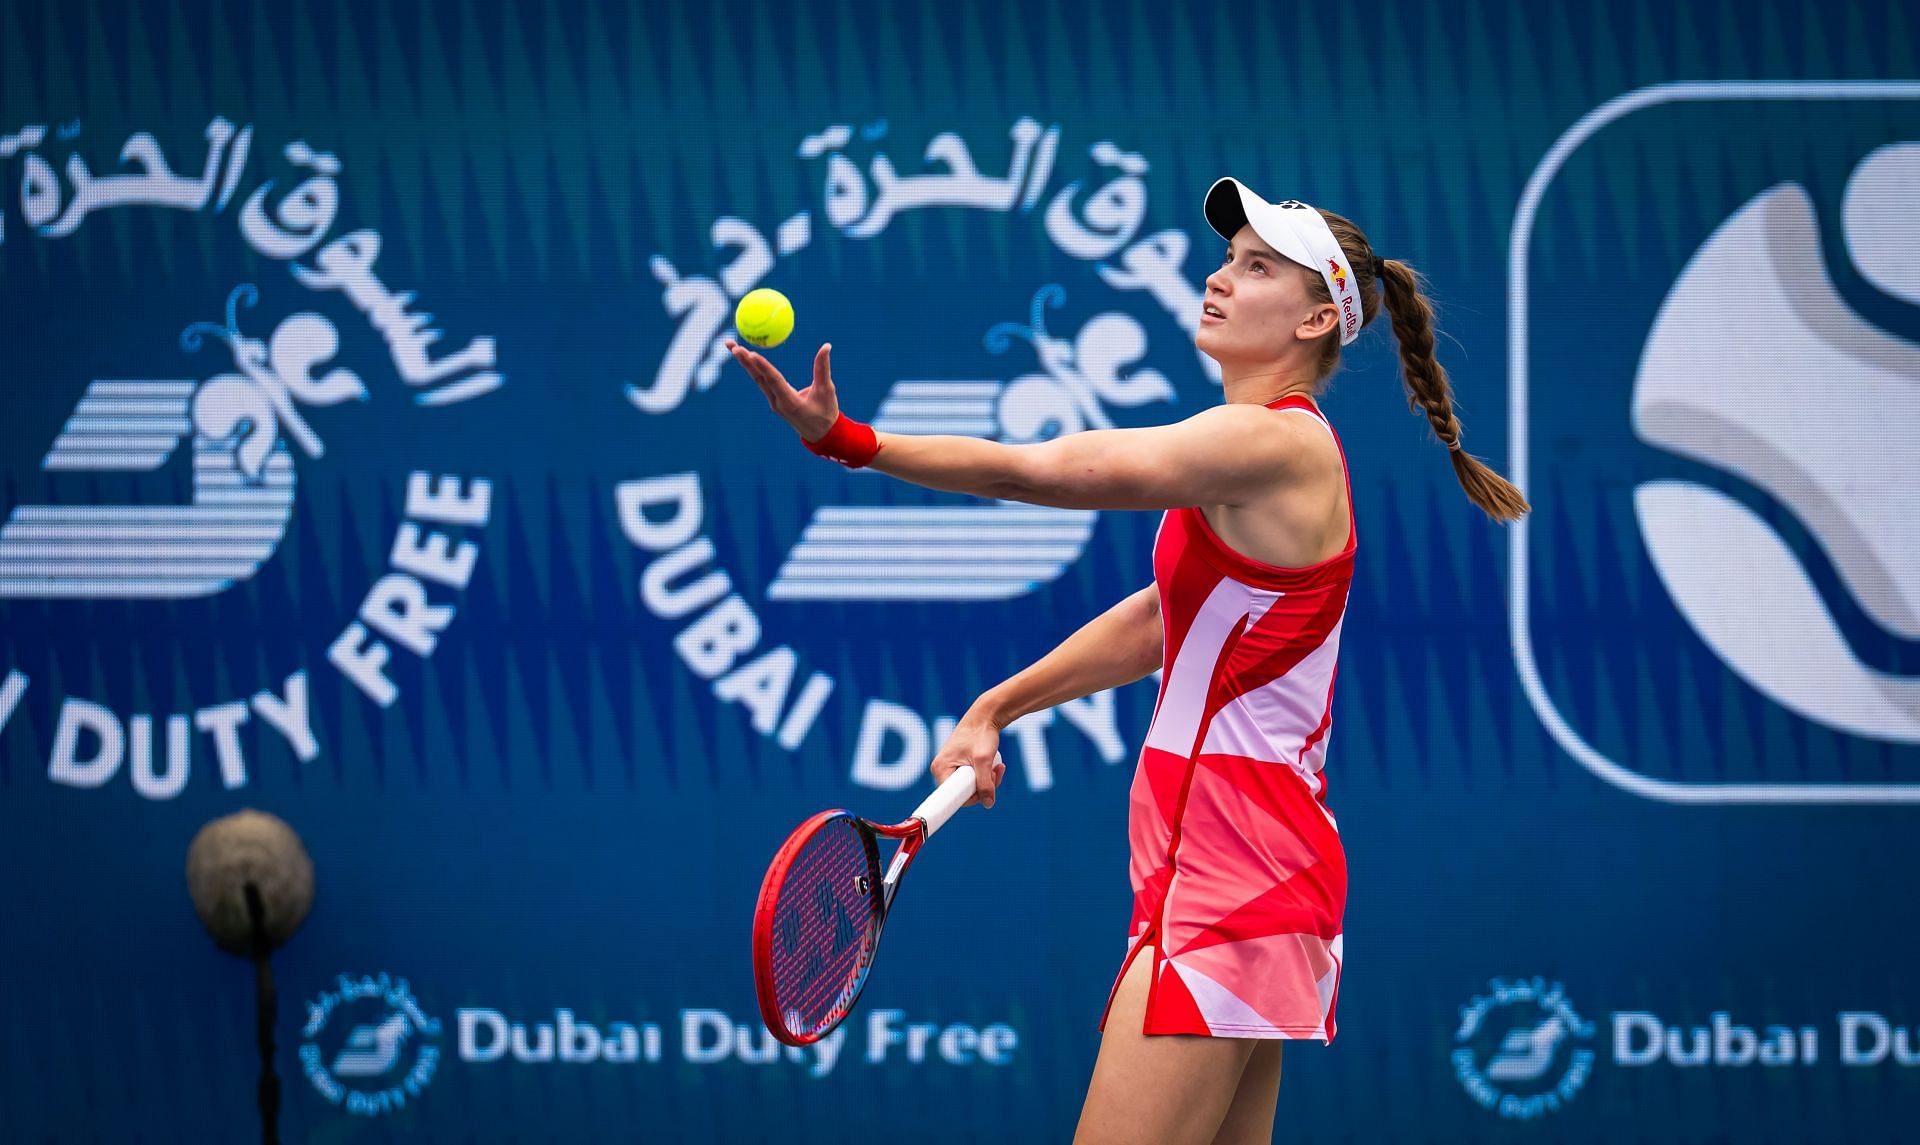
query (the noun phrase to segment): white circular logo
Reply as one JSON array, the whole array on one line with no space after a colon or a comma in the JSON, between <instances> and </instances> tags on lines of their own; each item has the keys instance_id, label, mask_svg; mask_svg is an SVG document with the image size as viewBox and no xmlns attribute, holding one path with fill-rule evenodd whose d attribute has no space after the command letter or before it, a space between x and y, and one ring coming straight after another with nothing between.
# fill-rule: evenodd
<instances>
[{"instance_id":1,"label":"white circular logo","mask_svg":"<svg viewBox=\"0 0 1920 1145\"><path fill-rule=\"evenodd\" d=\"M1582 1020L1566 997L1563 986L1537 977L1526 980L1491 980L1488 994L1475 997L1461 1009L1461 1022L1452 1039L1455 1047L1450 1056L1456 1076L1472 1100L1506 1119L1533 1120L1560 1109L1583 1088L1597 1055L1586 1044L1594 1034L1593 1024Z\"/></svg>"},{"instance_id":2,"label":"white circular logo","mask_svg":"<svg viewBox=\"0 0 1920 1145\"><path fill-rule=\"evenodd\" d=\"M370 1117L400 1109L417 1099L435 1074L440 1058L441 1021L425 1015L406 982L383 973L356 979L341 975L333 988L310 1002L298 1056L305 1074L324 1099L352 1114Z\"/></svg>"},{"instance_id":3,"label":"white circular logo","mask_svg":"<svg viewBox=\"0 0 1920 1145\"><path fill-rule=\"evenodd\" d=\"M1633 389L1633 428L1645 443L1727 474L1770 500L1817 544L1870 629L1902 643L1920 639L1920 531L1912 527L1912 493L1920 468L1910 435L1920 416L1920 346L1860 315L1833 283L1814 198L1798 183L1784 182L1758 194L1729 216L1697 250L1666 296L1642 352ZM1678 610L1702 641L1747 684L1798 715L1847 734L1893 743L1920 744L1920 677L1867 662L1851 643L1800 554L1776 525L1741 499L1695 479L1645 481L1635 489L1635 510L1652 562ZM1861 161L1849 176L1842 219L1845 243L1867 285L1904 303L1920 302L1920 231L1913 221L1911 190L1920 174L1920 141L1884 146Z\"/></svg>"}]
</instances>

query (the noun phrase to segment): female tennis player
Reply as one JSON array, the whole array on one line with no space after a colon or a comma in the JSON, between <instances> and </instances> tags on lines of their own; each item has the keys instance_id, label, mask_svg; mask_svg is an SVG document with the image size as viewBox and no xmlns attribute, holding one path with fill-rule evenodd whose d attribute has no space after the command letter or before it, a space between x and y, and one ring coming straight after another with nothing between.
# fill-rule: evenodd
<instances>
[{"instance_id":1,"label":"female tennis player","mask_svg":"<svg viewBox=\"0 0 1920 1145\"><path fill-rule=\"evenodd\" d=\"M1344 451L1315 400L1348 345L1385 305L1395 331L1410 404L1427 417L1469 498L1496 520L1513 520L1529 508L1516 488L1464 451L1447 375L1434 356L1433 310L1412 267L1378 257L1350 220L1294 201L1271 204L1234 179L1220 179L1204 199L1205 219L1228 243L1223 264L1208 277L1196 345L1221 365L1225 402L1171 426L1087 431L1036 444L1011 445L964 437L881 434L840 412L824 345L814 359L813 385L797 393L761 355L729 345L775 409L816 454L939 490L1060 507L1164 511L1153 551L1154 583L1117 603L1031 666L980 696L933 760L936 780L963 764L975 766L978 803L991 807L1004 768L994 763L1001 730L1021 716L1164 670L1157 703L1131 788L1129 819L1133 904L1129 948L1112 989L1076 1142L1269 1142L1275 1113L1283 1039L1334 1038L1347 867L1323 779L1338 645L1357 544Z\"/></svg>"}]
</instances>

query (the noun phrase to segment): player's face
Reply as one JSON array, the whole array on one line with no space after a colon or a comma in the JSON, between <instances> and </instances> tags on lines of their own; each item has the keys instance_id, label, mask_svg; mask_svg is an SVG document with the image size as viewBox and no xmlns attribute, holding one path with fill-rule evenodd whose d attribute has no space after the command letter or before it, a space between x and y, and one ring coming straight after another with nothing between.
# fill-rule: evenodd
<instances>
[{"instance_id":1,"label":"player's face","mask_svg":"<svg viewBox=\"0 0 1920 1145\"><path fill-rule=\"evenodd\" d=\"M1273 362L1301 352L1320 330L1315 322L1318 311L1333 313L1331 303L1317 303L1306 293L1310 270L1273 252L1250 226L1243 226L1224 252L1222 265L1206 278L1201 324L1195 338L1197 348L1220 362L1238 361Z\"/></svg>"}]
</instances>

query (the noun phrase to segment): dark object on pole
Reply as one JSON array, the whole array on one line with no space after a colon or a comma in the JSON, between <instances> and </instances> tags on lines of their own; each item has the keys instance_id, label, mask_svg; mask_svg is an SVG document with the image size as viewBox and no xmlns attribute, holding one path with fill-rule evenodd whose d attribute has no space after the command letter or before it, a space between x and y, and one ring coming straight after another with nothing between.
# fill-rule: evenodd
<instances>
[{"instance_id":1,"label":"dark object on pole","mask_svg":"<svg viewBox=\"0 0 1920 1145\"><path fill-rule=\"evenodd\" d=\"M257 1094L266 1145L279 1145L278 1120L281 1102L280 1083L273 1062L277 996L269 964L270 953L288 939L309 913L314 897L313 865L297 835L280 818L248 809L210 822L196 836L188 852L187 881L197 914L222 950L251 959L255 969L256 1001L256 1033L261 1065Z\"/></svg>"}]
</instances>

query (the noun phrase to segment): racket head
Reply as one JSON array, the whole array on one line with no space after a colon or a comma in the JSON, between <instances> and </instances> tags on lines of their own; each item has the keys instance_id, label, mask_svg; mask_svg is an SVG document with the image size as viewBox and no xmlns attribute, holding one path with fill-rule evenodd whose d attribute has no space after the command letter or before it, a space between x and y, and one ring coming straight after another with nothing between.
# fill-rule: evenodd
<instances>
[{"instance_id":1,"label":"racket head","mask_svg":"<svg viewBox=\"0 0 1920 1145\"><path fill-rule=\"evenodd\" d=\"M815 1042L835 1028L851 1010L867 980L884 917L885 903L877 843L868 825L843 809L817 813L795 829L775 855L765 875L756 906L753 941L755 984L761 1015L768 1029L784 1044L799 1046Z\"/></svg>"}]
</instances>

